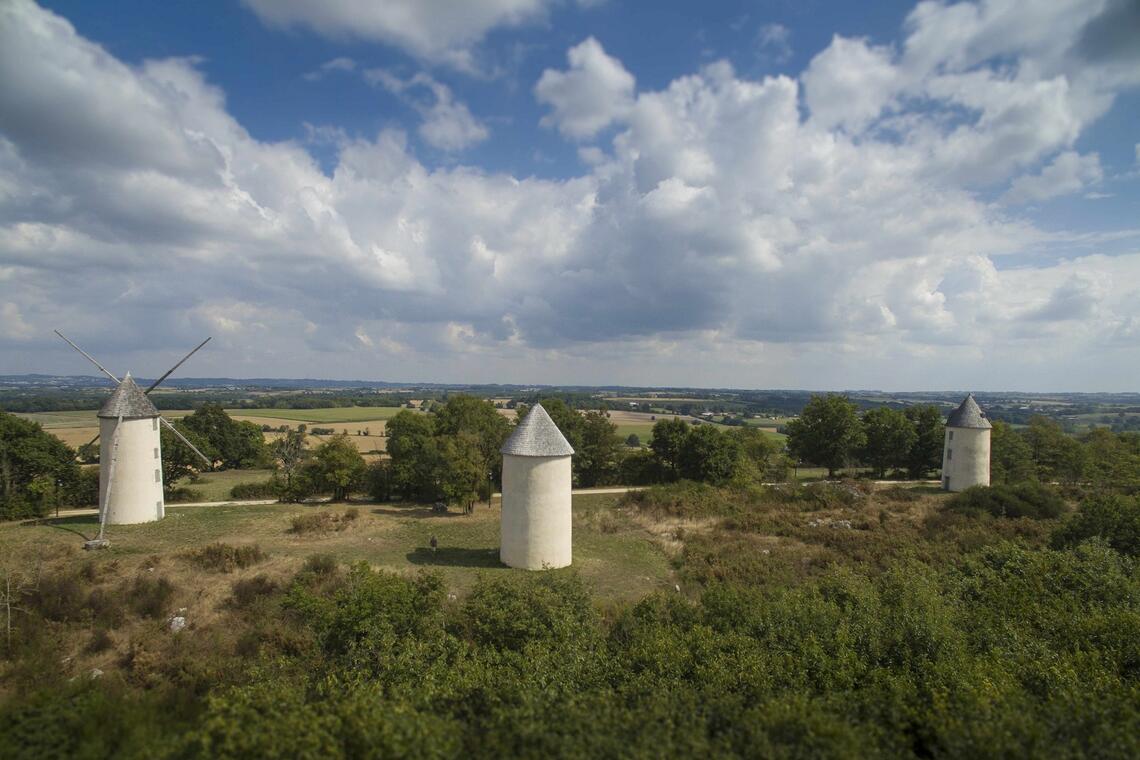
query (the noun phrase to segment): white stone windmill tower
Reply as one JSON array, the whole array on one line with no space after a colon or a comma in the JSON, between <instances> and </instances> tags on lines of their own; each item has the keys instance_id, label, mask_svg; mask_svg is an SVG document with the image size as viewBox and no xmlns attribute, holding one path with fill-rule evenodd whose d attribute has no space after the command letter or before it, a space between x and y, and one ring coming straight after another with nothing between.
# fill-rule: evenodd
<instances>
[{"instance_id":1,"label":"white stone windmill tower","mask_svg":"<svg viewBox=\"0 0 1140 760\"><path fill-rule=\"evenodd\" d=\"M101 548L108 545L104 532L106 524L132 524L161 520L164 516L164 505L161 458L160 425L164 425L210 466L211 462L160 414L148 397L149 393L210 340L206 339L144 391L135 382L129 373L120 381L97 361L57 330L57 334L118 385L97 414L101 430L95 440L100 440L100 528L97 538L87 542L86 548Z\"/></svg>"},{"instance_id":2,"label":"white stone windmill tower","mask_svg":"<svg viewBox=\"0 0 1140 760\"><path fill-rule=\"evenodd\" d=\"M503 446L501 537L500 560L508 566L536 570L569 566L572 560L571 461L573 449L542 406L537 403L518 425Z\"/></svg>"},{"instance_id":3,"label":"white stone windmill tower","mask_svg":"<svg viewBox=\"0 0 1140 760\"><path fill-rule=\"evenodd\" d=\"M946 424L942 470L942 486L944 490L958 492L976 485L990 485L991 432L992 426L971 393L961 403L948 417Z\"/></svg>"}]
</instances>

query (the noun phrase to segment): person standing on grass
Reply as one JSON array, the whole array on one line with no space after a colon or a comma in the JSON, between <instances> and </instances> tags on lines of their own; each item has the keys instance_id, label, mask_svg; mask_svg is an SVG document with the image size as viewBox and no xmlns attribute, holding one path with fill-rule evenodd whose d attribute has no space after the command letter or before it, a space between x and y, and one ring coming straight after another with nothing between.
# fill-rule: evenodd
<instances>
[{"instance_id":1,"label":"person standing on grass","mask_svg":"<svg viewBox=\"0 0 1140 760\"><path fill-rule=\"evenodd\" d=\"M438 542L436 536L432 535L429 540L429 544L433 554L436 553Z\"/></svg>"}]
</instances>

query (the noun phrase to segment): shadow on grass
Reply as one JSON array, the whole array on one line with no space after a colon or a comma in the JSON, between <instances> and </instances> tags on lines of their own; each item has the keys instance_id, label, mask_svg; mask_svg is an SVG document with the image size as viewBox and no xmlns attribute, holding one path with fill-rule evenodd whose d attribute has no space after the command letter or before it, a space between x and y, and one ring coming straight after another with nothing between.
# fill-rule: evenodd
<instances>
[{"instance_id":1,"label":"shadow on grass","mask_svg":"<svg viewBox=\"0 0 1140 760\"><path fill-rule=\"evenodd\" d=\"M458 516L463 516L463 512L449 510L442 512L435 512L432 507L428 506L416 505L418 506L377 508L371 510L372 514L389 516L418 518Z\"/></svg>"},{"instance_id":2,"label":"shadow on grass","mask_svg":"<svg viewBox=\"0 0 1140 760\"><path fill-rule=\"evenodd\" d=\"M483 549L473 549L453 547L440 547L435 550L425 547L419 547L406 555L407 560L413 564L424 565L457 567L488 568L506 567L499 561L499 548Z\"/></svg>"},{"instance_id":3,"label":"shadow on grass","mask_svg":"<svg viewBox=\"0 0 1140 760\"><path fill-rule=\"evenodd\" d=\"M94 531L98 530L99 521L97 516L93 515L89 516L82 515L56 518L42 518L25 521L21 523L21 527L31 527L44 526L70 532L87 540L91 538L77 528L79 527L90 528Z\"/></svg>"}]
</instances>

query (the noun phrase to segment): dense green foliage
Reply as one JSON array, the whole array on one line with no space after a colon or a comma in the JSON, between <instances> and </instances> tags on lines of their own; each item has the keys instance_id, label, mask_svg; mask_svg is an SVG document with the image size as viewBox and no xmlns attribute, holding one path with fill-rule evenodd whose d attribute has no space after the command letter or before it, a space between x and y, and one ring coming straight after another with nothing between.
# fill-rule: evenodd
<instances>
[{"instance_id":1,"label":"dense green foliage","mask_svg":"<svg viewBox=\"0 0 1140 760\"><path fill-rule=\"evenodd\" d=\"M388 462L376 463L369 474L369 488L374 498L385 499L395 496L421 501L445 500L451 503L468 505L476 498L488 498L492 485L501 481L501 458L499 450L510 431L510 424L489 402L466 395L454 395L428 415L405 410L395 415L386 425Z\"/></svg>"},{"instance_id":2,"label":"dense green foliage","mask_svg":"<svg viewBox=\"0 0 1140 760\"><path fill-rule=\"evenodd\" d=\"M43 431L40 425L0 411L0 519L13 519L43 515L58 505L88 504L91 497L90 480L82 476L73 450L55 437ZM97 480L95 496L97 501Z\"/></svg>"},{"instance_id":3,"label":"dense green foliage","mask_svg":"<svg viewBox=\"0 0 1140 760\"><path fill-rule=\"evenodd\" d=\"M234 584L234 619L262 630L253 663L233 670L196 664L175 683L142 691L117 679L54 684L45 673L36 687L5 700L0 728L0 755L18 758L64 754L128 757L682 757L705 756L824 757L1135 757L1140 748L1140 575L1135 561L1099 544L1051 552L1002 543L940 568L905 558L873 576L840 569L790 589L712 583L692 602L670 591L602 615L575 574L549 573L480 580L465 600L450 603L437 576L402 577L357 565L344 570L316 561L283 589L263 578Z\"/></svg>"},{"instance_id":4,"label":"dense green foliage","mask_svg":"<svg viewBox=\"0 0 1140 760\"><path fill-rule=\"evenodd\" d=\"M859 463L869 466L876 477L886 477L890 471L903 471L911 478L922 478L941 466L944 428L942 415L937 407L928 405L913 406L900 410L884 407L873 408L858 416L856 405L844 396L829 394L825 396L813 396L801 415L786 425L788 452L802 462L826 467L831 478L838 470Z\"/></svg>"},{"instance_id":5,"label":"dense green foliage","mask_svg":"<svg viewBox=\"0 0 1140 760\"><path fill-rule=\"evenodd\" d=\"M682 479L719 485L731 483L741 486L758 483L764 480L784 480L787 474L787 462L776 444L759 430L743 426L725 430L708 425L691 425L679 419L663 419L654 424L650 446L651 454L643 464L643 472L630 472L632 482L641 484L670 482Z\"/></svg>"},{"instance_id":6,"label":"dense green foliage","mask_svg":"<svg viewBox=\"0 0 1140 760\"><path fill-rule=\"evenodd\" d=\"M974 486L954 495L948 503L948 509L968 513L985 512L993 516L1014 518L1025 517L1037 519L1056 518L1065 512L1065 501L1053 488L1034 482L1027 482L1014 485Z\"/></svg>"},{"instance_id":7,"label":"dense green foliage","mask_svg":"<svg viewBox=\"0 0 1140 760\"><path fill-rule=\"evenodd\" d=\"M190 430L208 445L203 453L225 468L243 468L264 466L268 456L260 427L254 423L234 421L219 404L206 404L179 421L180 430Z\"/></svg>"},{"instance_id":8,"label":"dense green foliage","mask_svg":"<svg viewBox=\"0 0 1140 760\"><path fill-rule=\"evenodd\" d=\"M851 464L866 442L866 436L857 413L857 407L847 397L836 394L829 394L812 397L799 416L787 424L788 452L797 459L827 468L829 477L834 477L836 471Z\"/></svg>"},{"instance_id":9,"label":"dense green foliage","mask_svg":"<svg viewBox=\"0 0 1140 760\"><path fill-rule=\"evenodd\" d=\"M1084 540L1096 538L1122 553L1134 557L1140 557L1140 502L1137 498L1111 494L1105 494L1084 501L1078 513L1053 534L1053 544L1058 547L1073 546Z\"/></svg>"}]
</instances>

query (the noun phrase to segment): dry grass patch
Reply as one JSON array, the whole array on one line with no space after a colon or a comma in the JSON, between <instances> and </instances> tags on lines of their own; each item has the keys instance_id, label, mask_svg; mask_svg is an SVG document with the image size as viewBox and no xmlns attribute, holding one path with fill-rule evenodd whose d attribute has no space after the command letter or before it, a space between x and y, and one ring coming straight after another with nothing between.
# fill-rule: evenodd
<instances>
[{"instance_id":1,"label":"dry grass patch","mask_svg":"<svg viewBox=\"0 0 1140 760\"><path fill-rule=\"evenodd\" d=\"M201 568L210 571L224 573L231 573L238 569L243 569L266 560L267 555L256 545L233 546L225 543L217 542L185 553L182 555Z\"/></svg>"},{"instance_id":2,"label":"dry grass patch","mask_svg":"<svg viewBox=\"0 0 1140 760\"><path fill-rule=\"evenodd\" d=\"M346 529L358 519L360 514L359 509L352 507L341 513L326 511L320 511L315 513L298 515L292 518L290 532L297 534L302 534L338 532Z\"/></svg>"}]
</instances>

